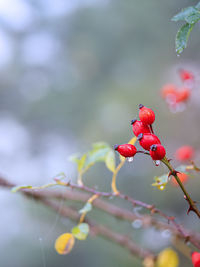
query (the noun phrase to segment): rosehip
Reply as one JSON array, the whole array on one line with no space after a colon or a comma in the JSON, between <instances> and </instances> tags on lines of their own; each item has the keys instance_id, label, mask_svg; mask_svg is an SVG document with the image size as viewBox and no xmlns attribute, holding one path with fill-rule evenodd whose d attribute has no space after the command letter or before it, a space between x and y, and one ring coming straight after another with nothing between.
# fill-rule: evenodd
<instances>
[{"instance_id":1,"label":"rosehip","mask_svg":"<svg viewBox=\"0 0 200 267\"><path fill-rule=\"evenodd\" d=\"M166 84L166 86L165 84L161 90L161 94L164 99L175 96L176 92L176 90L177 90L175 85L173 84Z\"/></svg>"},{"instance_id":2,"label":"rosehip","mask_svg":"<svg viewBox=\"0 0 200 267\"><path fill-rule=\"evenodd\" d=\"M135 146L131 144L124 144L120 145L115 145L114 148L121 156L128 157L133 157L137 152L137 150Z\"/></svg>"},{"instance_id":3,"label":"rosehip","mask_svg":"<svg viewBox=\"0 0 200 267\"><path fill-rule=\"evenodd\" d=\"M189 80L193 80L194 79L194 75L190 72L186 70L181 69L180 72L180 76L183 81Z\"/></svg>"},{"instance_id":4,"label":"rosehip","mask_svg":"<svg viewBox=\"0 0 200 267\"><path fill-rule=\"evenodd\" d=\"M180 161L184 161L191 160L194 156L194 149L190 146L186 146L188 145L184 146L183 146L178 149L175 154L176 159Z\"/></svg>"},{"instance_id":5,"label":"rosehip","mask_svg":"<svg viewBox=\"0 0 200 267\"><path fill-rule=\"evenodd\" d=\"M194 267L200 267L200 253L195 251L195 252L192 253L192 262Z\"/></svg>"},{"instance_id":6,"label":"rosehip","mask_svg":"<svg viewBox=\"0 0 200 267\"><path fill-rule=\"evenodd\" d=\"M184 173L177 173L178 178L179 178L182 183L186 183L188 180L188 175ZM171 181L174 186L178 186L178 184L175 178L173 177Z\"/></svg>"},{"instance_id":7,"label":"rosehip","mask_svg":"<svg viewBox=\"0 0 200 267\"><path fill-rule=\"evenodd\" d=\"M150 127L147 125L143 124L143 122L139 121L135 119L131 121L132 127L133 132L135 136L137 136L141 133L151 133Z\"/></svg>"},{"instance_id":8,"label":"rosehip","mask_svg":"<svg viewBox=\"0 0 200 267\"><path fill-rule=\"evenodd\" d=\"M166 153L165 148L161 145L159 144L155 144L151 146L150 149L150 154L153 160L161 160L165 157Z\"/></svg>"},{"instance_id":9,"label":"rosehip","mask_svg":"<svg viewBox=\"0 0 200 267\"><path fill-rule=\"evenodd\" d=\"M153 110L144 106L141 103L139 106L140 111L139 112L139 117L141 121L145 124L150 125L154 122L155 118L155 115Z\"/></svg>"},{"instance_id":10,"label":"rosehip","mask_svg":"<svg viewBox=\"0 0 200 267\"><path fill-rule=\"evenodd\" d=\"M176 92L176 101L177 103L182 102L186 102L190 97L191 93L190 89L186 88L185 88L181 89L182 90Z\"/></svg>"},{"instance_id":11,"label":"rosehip","mask_svg":"<svg viewBox=\"0 0 200 267\"><path fill-rule=\"evenodd\" d=\"M150 147L155 144L161 144L160 140L159 139L156 135L147 133L143 134L142 133L138 135L138 139L141 146L146 150L150 150Z\"/></svg>"}]
</instances>

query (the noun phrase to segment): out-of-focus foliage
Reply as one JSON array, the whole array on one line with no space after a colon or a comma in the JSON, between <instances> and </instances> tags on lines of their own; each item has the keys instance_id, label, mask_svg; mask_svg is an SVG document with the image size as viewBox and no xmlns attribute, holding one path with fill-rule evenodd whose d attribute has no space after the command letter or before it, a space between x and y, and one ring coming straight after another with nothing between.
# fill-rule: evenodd
<instances>
[{"instance_id":1,"label":"out-of-focus foliage","mask_svg":"<svg viewBox=\"0 0 200 267\"><path fill-rule=\"evenodd\" d=\"M176 50L179 55L183 51L185 47L186 48L189 36L194 26L200 19L200 1L196 6L192 6L185 8L180 12L173 17L172 20L173 21L177 22L178 21L183 21L187 22L178 30L176 37Z\"/></svg>"}]
</instances>

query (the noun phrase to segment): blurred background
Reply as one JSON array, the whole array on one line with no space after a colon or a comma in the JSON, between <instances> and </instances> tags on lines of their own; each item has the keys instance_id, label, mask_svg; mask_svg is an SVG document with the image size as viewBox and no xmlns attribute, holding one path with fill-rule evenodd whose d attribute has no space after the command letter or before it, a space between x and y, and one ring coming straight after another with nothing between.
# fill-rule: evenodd
<instances>
[{"instance_id":1,"label":"blurred background","mask_svg":"<svg viewBox=\"0 0 200 267\"><path fill-rule=\"evenodd\" d=\"M195 91L184 112L180 113L170 113L166 105L160 97L160 89L165 82L179 83L176 71L179 66L198 72L200 56L199 51L199 29L197 25L191 35L188 47L180 57L176 56L174 41L178 25L169 19L182 8L197 2L189 0L170 0L166 1L146 0L24 0L0 0L0 174L16 184L40 185L51 182L53 177L63 171L67 177L75 179L76 175L75 165L67 160L71 154L78 152L82 153L90 149L93 142L104 141L111 145L127 142L132 136L130 121L137 116L139 103L152 107L156 114L155 130L167 148L168 157L172 158L176 149L184 143L196 147L198 163L199 135L200 90ZM100 238L88 238L86 242L77 241L73 251L68 256L59 256L54 249L54 242L58 235L71 229L73 224L69 220L60 218L57 214L39 204L24 198L19 194L15 194L0 188L1 215L0 226L0 265L4 267L34 267L91 266L99 267L104 266L141 266L141 262L133 258L122 248ZM187 204L183 200L180 190L169 185L163 192L151 186L154 176L164 174L167 170L162 166L156 168L148 158L138 156L133 163L126 163L119 175L118 184L121 190L135 198L155 205L170 215L175 215L185 226L198 230L199 223L194 214L186 215ZM90 215L120 232L127 233L139 244L156 252L170 245L170 234L151 229L145 230L111 218L100 212L92 211ZM85 178L85 183L90 186L97 186L99 190L110 190L111 173L101 163L90 169ZM195 200L199 200L199 192L200 180L196 177L188 182L187 187ZM180 266L191 266L190 262L184 258Z\"/></svg>"}]
</instances>

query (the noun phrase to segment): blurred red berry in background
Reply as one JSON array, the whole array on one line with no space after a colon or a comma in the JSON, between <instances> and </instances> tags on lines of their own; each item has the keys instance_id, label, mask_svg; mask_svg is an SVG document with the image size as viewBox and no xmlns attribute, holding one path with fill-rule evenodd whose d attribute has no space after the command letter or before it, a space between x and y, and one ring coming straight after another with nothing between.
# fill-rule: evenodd
<instances>
[{"instance_id":1,"label":"blurred red berry in background","mask_svg":"<svg viewBox=\"0 0 200 267\"><path fill-rule=\"evenodd\" d=\"M177 173L177 175L180 180L183 184L187 182L188 180L188 175L184 173ZM171 180L173 186L179 186L175 178L173 177Z\"/></svg>"},{"instance_id":2,"label":"blurred red berry in background","mask_svg":"<svg viewBox=\"0 0 200 267\"><path fill-rule=\"evenodd\" d=\"M194 151L193 147L189 146L190 145L187 145L183 146L178 149L177 150L175 154L175 158L179 161L185 161L192 160L194 156Z\"/></svg>"}]
</instances>

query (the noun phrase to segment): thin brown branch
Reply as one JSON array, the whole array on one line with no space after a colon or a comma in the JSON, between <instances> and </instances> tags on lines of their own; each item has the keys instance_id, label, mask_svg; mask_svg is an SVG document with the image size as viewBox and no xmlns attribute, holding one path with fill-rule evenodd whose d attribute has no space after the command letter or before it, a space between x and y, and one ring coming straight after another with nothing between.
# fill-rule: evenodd
<instances>
[{"instance_id":1,"label":"thin brown branch","mask_svg":"<svg viewBox=\"0 0 200 267\"><path fill-rule=\"evenodd\" d=\"M141 259L146 259L144 258L150 257L154 260L156 258L154 254L148 250L146 249L141 248L131 240L128 236L120 234L103 225L99 225L94 222L95 221L87 220L88 225L89 224L90 228L90 232L93 236L96 235L100 236L121 246L126 249L132 254L137 257ZM61 216L69 218L72 220L77 222L79 219L79 213L74 209L70 207L64 207L60 208L59 204L58 204L54 201L48 200L45 198L41 198L40 201L47 206L59 213Z\"/></svg>"},{"instance_id":2,"label":"thin brown branch","mask_svg":"<svg viewBox=\"0 0 200 267\"><path fill-rule=\"evenodd\" d=\"M168 168L170 172L169 176L170 175L174 176L174 177L179 185L179 186L183 192L184 193L184 197L188 203L189 204L189 208L187 213L190 213L188 212L193 211L200 219L200 211L197 207L195 203L195 201L193 201L190 195L187 191L183 184L179 178L177 174L178 173L172 166L167 158L165 157L162 161Z\"/></svg>"},{"instance_id":3,"label":"thin brown branch","mask_svg":"<svg viewBox=\"0 0 200 267\"><path fill-rule=\"evenodd\" d=\"M142 222L142 226L145 227L153 226L154 227L161 230L168 229L172 232L172 234L180 238L185 241L189 241L196 247L200 249L200 239L199 235L188 230L184 228L180 225L175 222L173 217L169 217L159 210L152 205L147 204L120 193L117 197L124 199L131 203L133 206L138 205L147 209L153 213L158 213L167 220L167 223L158 220L151 215L141 215L121 208L117 206L107 202L101 199L94 199L93 206L119 219L129 221L131 222L138 219ZM91 196L91 194L85 193L88 192L93 194L95 193L101 196L114 196L112 193L100 192L82 185L72 184L67 183L65 184L73 190L57 191L43 190L35 191L37 190L25 189L19 191L29 197L30 196L38 200L46 198L51 198L64 199L74 201L86 202ZM9 182L3 178L0 178L0 186L11 188L16 185ZM72 189L79 189L86 192L81 192ZM170 220L171 224L168 223Z\"/></svg>"}]
</instances>

